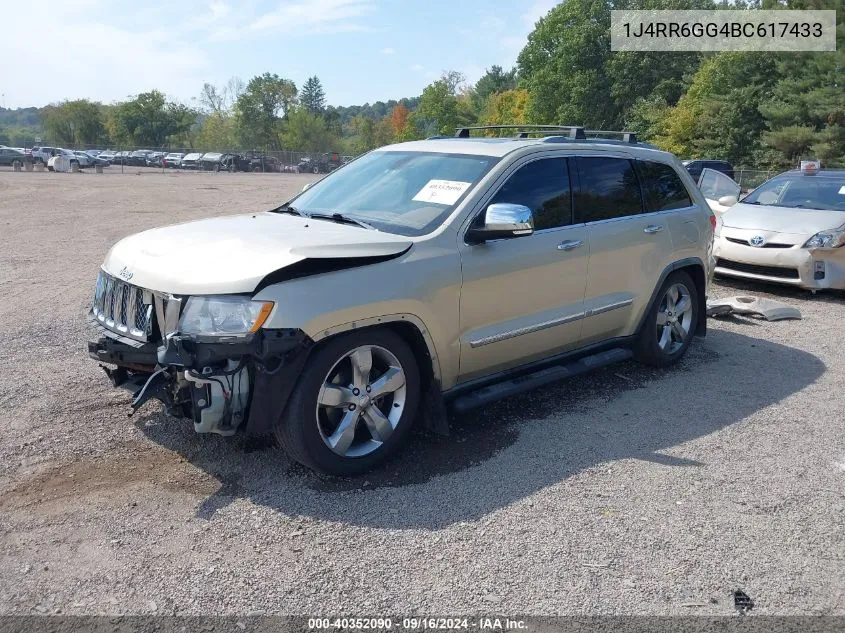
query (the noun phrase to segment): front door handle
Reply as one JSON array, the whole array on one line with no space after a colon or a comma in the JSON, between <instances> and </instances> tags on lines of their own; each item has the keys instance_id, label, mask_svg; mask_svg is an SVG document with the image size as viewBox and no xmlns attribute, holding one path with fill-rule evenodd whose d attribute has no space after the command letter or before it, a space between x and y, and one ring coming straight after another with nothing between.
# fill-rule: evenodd
<instances>
[{"instance_id":1,"label":"front door handle","mask_svg":"<svg viewBox=\"0 0 845 633\"><path fill-rule=\"evenodd\" d=\"M649 234L655 234L661 232L665 228L661 225L649 225L644 229L644 233Z\"/></svg>"},{"instance_id":2,"label":"front door handle","mask_svg":"<svg viewBox=\"0 0 845 633\"><path fill-rule=\"evenodd\" d=\"M572 250L582 245L583 241L581 240L566 240L557 245L557 250L567 251Z\"/></svg>"}]
</instances>

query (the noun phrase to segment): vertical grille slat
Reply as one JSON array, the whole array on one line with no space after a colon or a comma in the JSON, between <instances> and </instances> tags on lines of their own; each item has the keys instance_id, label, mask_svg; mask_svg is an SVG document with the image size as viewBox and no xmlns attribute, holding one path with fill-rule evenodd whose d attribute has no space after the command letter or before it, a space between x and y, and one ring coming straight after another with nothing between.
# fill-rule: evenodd
<instances>
[{"instance_id":1,"label":"vertical grille slat","mask_svg":"<svg viewBox=\"0 0 845 633\"><path fill-rule=\"evenodd\" d=\"M145 343L152 332L153 295L139 287L127 283L101 271L96 284L92 312L93 316L102 326L119 334Z\"/></svg>"}]
</instances>

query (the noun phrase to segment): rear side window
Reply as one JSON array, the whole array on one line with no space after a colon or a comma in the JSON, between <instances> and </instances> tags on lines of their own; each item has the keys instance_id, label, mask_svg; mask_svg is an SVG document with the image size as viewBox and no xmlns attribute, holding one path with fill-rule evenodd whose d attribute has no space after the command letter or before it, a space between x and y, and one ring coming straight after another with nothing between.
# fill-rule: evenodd
<instances>
[{"instance_id":1,"label":"rear side window","mask_svg":"<svg viewBox=\"0 0 845 633\"><path fill-rule=\"evenodd\" d=\"M627 159L603 157L577 157L580 182L580 187L576 200L576 208L582 222L592 222L641 214L643 207L639 183L631 161Z\"/></svg>"},{"instance_id":2,"label":"rear side window","mask_svg":"<svg viewBox=\"0 0 845 633\"><path fill-rule=\"evenodd\" d=\"M571 224L572 216L570 186L566 158L550 158L533 161L519 168L505 183L489 203L510 203L523 205L532 209L535 230L540 230L565 226Z\"/></svg>"},{"instance_id":3,"label":"rear side window","mask_svg":"<svg viewBox=\"0 0 845 633\"><path fill-rule=\"evenodd\" d=\"M666 164L648 161L636 161L636 168L642 187L645 211L652 212L684 208L692 206L692 202L688 192L680 178L672 167Z\"/></svg>"}]
</instances>

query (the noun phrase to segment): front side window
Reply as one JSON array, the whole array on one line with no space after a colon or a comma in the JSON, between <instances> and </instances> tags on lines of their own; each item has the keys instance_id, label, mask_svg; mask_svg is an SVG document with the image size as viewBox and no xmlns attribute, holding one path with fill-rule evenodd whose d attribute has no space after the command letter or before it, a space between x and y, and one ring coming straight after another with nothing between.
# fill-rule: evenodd
<instances>
[{"instance_id":1,"label":"front side window","mask_svg":"<svg viewBox=\"0 0 845 633\"><path fill-rule=\"evenodd\" d=\"M635 161L636 167L642 188L645 212L653 212L684 208L692 206L692 202L688 192L680 178L672 167L663 163L647 161Z\"/></svg>"},{"instance_id":2,"label":"front side window","mask_svg":"<svg viewBox=\"0 0 845 633\"><path fill-rule=\"evenodd\" d=\"M506 182L489 203L510 203L524 205L532 210L535 230L541 230L569 225L572 221L572 214L569 177L566 158L553 158L533 161L519 168Z\"/></svg>"},{"instance_id":3,"label":"front side window","mask_svg":"<svg viewBox=\"0 0 845 633\"><path fill-rule=\"evenodd\" d=\"M641 214L643 207L639 184L631 161L623 158L597 157L577 157L580 181L580 189L576 198L576 210L583 222L592 222Z\"/></svg>"},{"instance_id":4,"label":"front side window","mask_svg":"<svg viewBox=\"0 0 845 633\"><path fill-rule=\"evenodd\" d=\"M457 154L396 151L374 151L337 170L290 201L289 205L302 213L321 215L340 214L369 223L379 230L410 236L424 235L436 228L497 161L495 157Z\"/></svg>"}]
</instances>

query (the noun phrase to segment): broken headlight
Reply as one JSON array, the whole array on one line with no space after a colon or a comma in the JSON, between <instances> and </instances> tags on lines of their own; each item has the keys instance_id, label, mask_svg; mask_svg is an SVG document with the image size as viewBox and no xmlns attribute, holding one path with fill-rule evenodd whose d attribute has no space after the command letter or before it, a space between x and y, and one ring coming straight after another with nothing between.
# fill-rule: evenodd
<instances>
[{"instance_id":1,"label":"broken headlight","mask_svg":"<svg viewBox=\"0 0 845 633\"><path fill-rule=\"evenodd\" d=\"M255 301L248 297L229 295L219 296L193 296L188 299L179 322L179 331L186 334L213 336L222 336L243 335L256 332L267 319L273 308L273 302Z\"/></svg>"},{"instance_id":2,"label":"broken headlight","mask_svg":"<svg viewBox=\"0 0 845 633\"><path fill-rule=\"evenodd\" d=\"M804 246L806 248L832 248L842 246L845 241L845 230L837 229L838 230L823 231L816 234L807 241Z\"/></svg>"}]
</instances>

